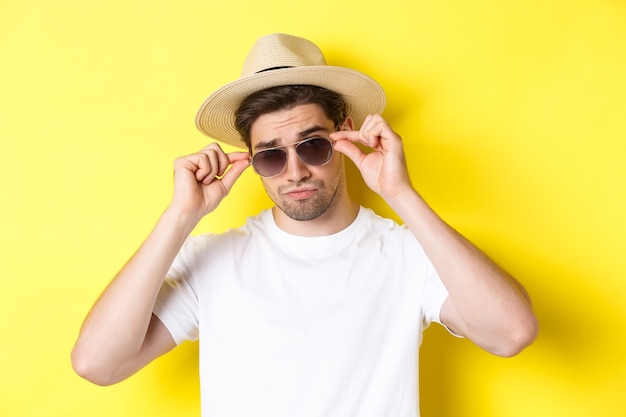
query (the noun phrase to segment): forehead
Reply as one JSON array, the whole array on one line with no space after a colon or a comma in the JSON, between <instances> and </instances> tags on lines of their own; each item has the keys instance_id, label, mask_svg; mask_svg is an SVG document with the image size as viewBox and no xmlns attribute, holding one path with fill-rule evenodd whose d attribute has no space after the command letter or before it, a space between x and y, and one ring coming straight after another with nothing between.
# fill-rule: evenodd
<instances>
[{"instance_id":1,"label":"forehead","mask_svg":"<svg viewBox=\"0 0 626 417\"><path fill-rule=\"evenodd\" d=\"M258 117L251 126L250 133L251 145L253 149L257 144L271 142L276 145L287 144L301 139L301 133L311 129L310 127L319 126L329 130L334 126L334 122L329 118L319 104L304 104L273 112L264 114Z\"/></svg>"}]
</instances>

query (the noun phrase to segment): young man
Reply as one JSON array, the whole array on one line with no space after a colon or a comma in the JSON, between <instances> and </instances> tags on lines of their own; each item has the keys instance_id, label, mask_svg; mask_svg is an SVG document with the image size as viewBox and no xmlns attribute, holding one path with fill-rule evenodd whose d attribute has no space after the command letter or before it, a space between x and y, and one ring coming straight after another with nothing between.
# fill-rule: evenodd
<instances>
[{"instance_id":1,"label":"young man","mask_svg":"<svg viewBox=\"0 0 626 417\"><path fill-rule=\"evenodd\" d=\"M201 131L226 143L248 148L249 152L226 153L214 142L197 153L175 160L174 196L148 238L102 294L85 320L71 358L78 374L103 386L122 380L183 341L199 339L203 412L204 416L419 416L417 377L418 350L424 328L432 321L443 323L454 334L468 338L487 351L503 356L515 355L534 340L538 326L525 290L513 279L444 222L427 205L410 183L401 139L380 115L386 99L380 86L370 78L350 69L327 66L320 50L308 40L277 33L259 39L247 57L242 77L213 93L202 106L195 121ZM188 237L200 219L215 209L251 163L276 206L251 218L241 228L219 235ZM344 155L355 163L368 186L383 198L405 223L403 227L358 205L350 198L345 179Z\"/></svg>"}]
</instances>

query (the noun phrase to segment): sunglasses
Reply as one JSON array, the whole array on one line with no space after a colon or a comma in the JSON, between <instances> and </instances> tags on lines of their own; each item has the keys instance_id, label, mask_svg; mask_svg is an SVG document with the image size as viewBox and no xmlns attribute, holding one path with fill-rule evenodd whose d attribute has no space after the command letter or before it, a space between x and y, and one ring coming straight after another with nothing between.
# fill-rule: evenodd
<instances>
[{"instance_id":1,"label":"sunglasses","mask_svg":"<svg viewBox=\"0 0 626 417\"><path fill-rule=\"evenodd\" d=\"M308 165L317 166L323 166L331 160L333 153L333 145L330 139L322 137L312 137L292 144L279 146L262 150L251 156L251 162L256 172L263 177L273 177L277 176L283 172L287 164L288 154L284 148L291 146L295 146L295 150L297 155L301 161Z\"/></svg>"}]
</instances>

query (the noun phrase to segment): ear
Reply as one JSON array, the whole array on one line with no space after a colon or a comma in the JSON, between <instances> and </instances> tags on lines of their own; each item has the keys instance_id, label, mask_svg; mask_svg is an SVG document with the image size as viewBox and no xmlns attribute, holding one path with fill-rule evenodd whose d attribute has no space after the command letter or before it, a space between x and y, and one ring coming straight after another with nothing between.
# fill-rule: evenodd
<instances>
[{"instance_id":1,"label":"ear","mask_svg":"<svg viewBox=\"0 0 626 417\"><path fill-rule=\"evenodd\" d=\"M350 131L354 130L354 123L352 118L348 116L343 122L339 124L339 130L343 130Z\"/></svg>"}]
</instances>

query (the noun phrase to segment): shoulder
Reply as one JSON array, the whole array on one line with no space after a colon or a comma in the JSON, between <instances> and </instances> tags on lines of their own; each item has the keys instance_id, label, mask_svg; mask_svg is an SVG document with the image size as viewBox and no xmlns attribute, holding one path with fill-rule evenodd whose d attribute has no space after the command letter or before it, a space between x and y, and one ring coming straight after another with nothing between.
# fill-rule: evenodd
<instances>
[{"instance_id":1,"label":"shoulder","mask_svg":"<svg viewBox=\"0 0 626 417\"><path fill-rule=\"evenodd\" d=\"M268 228L269 223L267 211L264 211L259 214L248 218L244 224L239 227L229 229L220 233L205 233L191 236L186 240L179 254L195 255L200 254L204 254L208 251L217 251L232 250L237 247L244 246L250 241L253 235L257 235L261 232Z\"/></svg>"},{"instance_id":2,"label":"shoulder","mask_svg":"<svg viewBox=\"0 0 626 417\"><path fill-rule=\"evenodd\" d=\"M388 251L392 251L397 256L403 256L416 261L423 262L427 258L420 243L416 237L407 226L396 221L390 218L384 217L367 208L361 208L359 215L362 224L360 228L364 231L367 238L379 241L384 248Z\"/></svg>"},{"instance_id":3,"label":"shoulder","mask_svg":"<svg viewBox=\"0 0 626 417\"><path fill-rule=\"evenodd\" d=\"M361 229L365 229L369 234L382 235L389 237L405 238L407 237L413 240L413 236L407 227L398 223L392 219L384 217L374 212L372 209L361 207L359 214L355 222L359 227Z\"/></svg>"}]
</instances>

